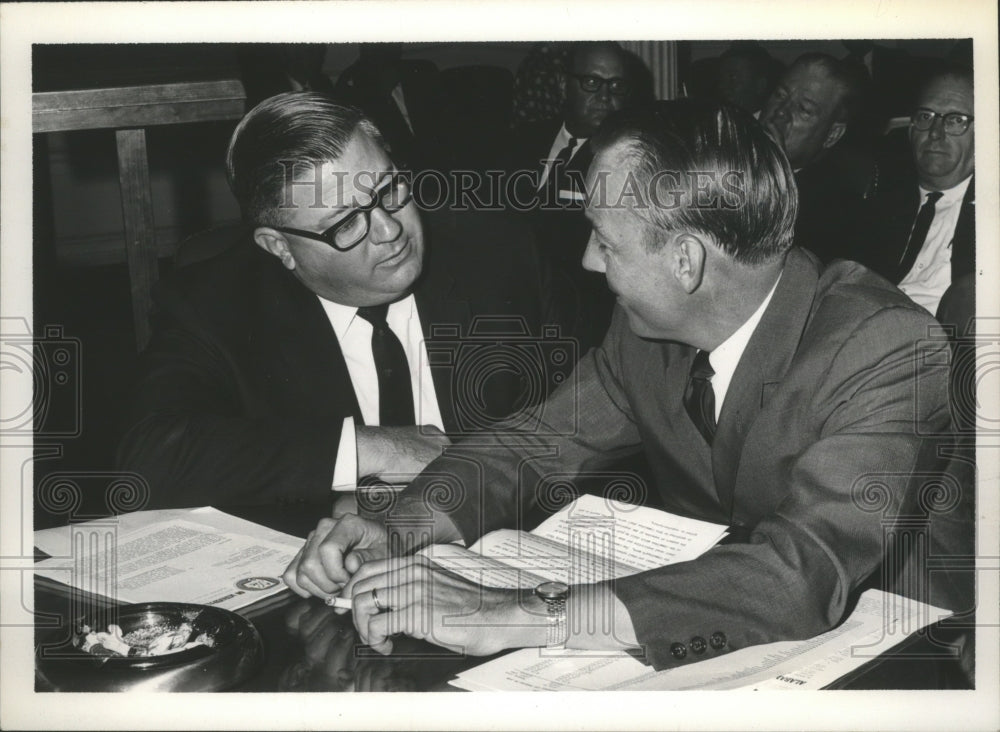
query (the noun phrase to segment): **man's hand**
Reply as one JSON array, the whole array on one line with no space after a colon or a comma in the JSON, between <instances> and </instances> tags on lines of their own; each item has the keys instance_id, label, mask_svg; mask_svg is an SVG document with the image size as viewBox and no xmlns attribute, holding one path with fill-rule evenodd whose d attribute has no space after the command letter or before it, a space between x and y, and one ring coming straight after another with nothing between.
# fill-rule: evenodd
<instances>
[{"instance_id":1,"label":"man's hand","mask_svg":"<svg viewBox=\"0 0 1000 732\"><path fill-rule=\"evenodd\" d=\"M529 596L527 602L533 606L530 610L520 604L521 591L482 587L443 569L423 557L408 557L374 561L364 565L343 589L344 596L353 596L353 619L362 641L384 655L392 652L392 635L399 633L426 640L456 651L473 655L488 655L508 648L545 645L546 611L541 601Z\"/></svg>"},{"instance_id":2,"label":"man's hand","mask_svg":"<svg viewBox=\"0 0 1000 732\"><path fill-rule=\"evenodd\" d=\"M451 444L449 437L432 425L404 427L375 427L357 426L356 431L359 476L375 475L384 476L392 483L407 482L421 472L428 463L440 456L444 448Z\"/></svg>"},{"instance_id":3,"label":"man's hand","mask_svg":"<svg viewBox=\"0 0 1000 732\"><path fill-rule=\"evenodd\" d=\"M286 569L282 578L291 589L302 597L317 596L325 599L339 593L341 589L366 561L383 558L388 555L386 530L383 524L348 513L337 520L325 518L320 521L316 529L309 534L306 543Z\"/></svg>"},{"instance_id":4,"label":"man's hand","mask_svg":"<svg viewBox=\"0 0 1000 732\"><path fill-rule=\"evenodd\" d=\"M355 491L340 493L335 500L332 511L332 519L337 520L348 514L359 514L357 497Z\"/></svg>"}]
</instances>

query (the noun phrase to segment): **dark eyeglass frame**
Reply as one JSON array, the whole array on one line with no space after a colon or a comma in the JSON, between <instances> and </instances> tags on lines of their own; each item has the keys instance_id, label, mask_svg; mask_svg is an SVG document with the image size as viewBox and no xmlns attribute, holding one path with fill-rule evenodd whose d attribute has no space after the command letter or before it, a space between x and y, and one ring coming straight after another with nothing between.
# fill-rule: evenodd
<instances>
[{"instance_id":1,"label":"dark eyeglass frame","mask_svg":"<svg viewBox=\"0 0 1000 732\"><path fill-rule=\"evenodd\" d=\"M340 252L347 252L359 245L369 233L371 226L371 212L377 208L391 215L401 210L411 202L413 196L408 174L403 171L394 171L379 185L371 191L371 201L366 204L355 206L344 216L323 232L316 232L281 226L271 226L274 230L325 243ZM336 242L336 236L354 222L359 215L364 218L365 226L361 233L347 245ZM386 191L400 190L399 200L387 203L383 199Z\"/></svg>"},{"instance_id":2,"label":"dark eyeglass frame","mask_svg":"<svg viewBox=\"0 0 1000 732\"><path fill-rule=\"evenodd\" d=\"M582 90L591 93L599 91L603 86L607 85L610 93L616 96L627 96L631 91L631 85L629 81L621 77L617 77L607 78L590 74L583 74L571 73L570 76L577 80Z\"/></svg>"},{"instance_id":3,"label":"dark eyeglass frame","mask_svg":"<svg viewBox=\"0 0 1000 732\"><path fill-rule=\"evenodd\" d=\"M940 113L927 108L918 108L911 116L911 125L915 130L923 131L931 129L938 118L942 119L944 133L953 136L960 136L966 133L974 120L974 115L955 112ZM923 115L927 115L922 120L917 119ZM951 127L948 126L951 119Z\"/></svg>"}]
</instances>

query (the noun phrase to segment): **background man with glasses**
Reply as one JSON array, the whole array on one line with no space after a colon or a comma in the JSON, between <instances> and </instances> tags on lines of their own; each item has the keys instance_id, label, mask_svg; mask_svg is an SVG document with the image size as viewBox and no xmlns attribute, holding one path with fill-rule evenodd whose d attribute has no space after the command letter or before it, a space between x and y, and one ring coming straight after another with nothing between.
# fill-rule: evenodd
<instances>
[{"instance_id":1,"label":"background man with glasses","mask_svg":"<svg viewBox=\"0 0 1000 732\"><path fill-rule=\"evenodd\" d=\"M570 283L580 305L581 327L577 329L583 350L600 342L609 323L613 300L600 278L583 269L581 262L591 228L583 214L583 180L593 157L590 139L607 116L626 105L631 99L635 82L631 59L618 44L609 42L581 42L572 45L567 61L567 72L560 74L560 87L563 97L562 114L559 118L525 125L513 131L510 144L510 171L531 171L532 175L519 177L511 207L526 212L543 253L550 259L556 272Z\"/></svg>"},{"instance_id":2,"label":"background man with glasses","mask_svg":"<svg viewBox=\"0 0 1000 732\"><path fill-rule=\"evenodd\" d=\"M333 486L352 488L360 476L383 475L392 482L417 473L450 441L444 433L483 418L501 418L522 404L525 374L503 373L468 386L454 383L464 365L456 348L446 368L431 368L429 344L446 351L467 335L476 316L517 318L533 336L556 319L530 236L502 212L470 213L434 212L423 225L407 177L396 171L377 128L357 109L313 92L291 92L262 101L236 126L227 155L227 174L253 239L202 262L181 269L160 283L157 299L161 317L154 340L145 354L125 436L119 447L119 463L150 481L153 507L330 500Z\"/></svg>"},{"instance_id":3,"label":"background man with glasses","mask_svg":"<svg viewBox=\"0 0 1000 732\"><path fill-rule=\"evenodd\" d=\"M929 78L918 94L909 129L912 168L896 185L881 192L875 200L873 236L857 258L888 278L920 305L943 320L959 325L963 330L974 305L972 282L975 244L974 125L974 89L972 72L964 69L948 69ZM938 313L945 292L954 285L955 289L946 301L951 305L963 300L965 317L958 318L948 313Z\"/></svg>"}]
</instances>

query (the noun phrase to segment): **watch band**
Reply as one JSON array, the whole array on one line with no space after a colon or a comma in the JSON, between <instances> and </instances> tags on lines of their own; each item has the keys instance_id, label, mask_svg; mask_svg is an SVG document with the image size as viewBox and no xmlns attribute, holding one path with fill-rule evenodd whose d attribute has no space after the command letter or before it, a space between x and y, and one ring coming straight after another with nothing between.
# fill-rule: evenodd
<instances>
[{"instance_id":1,"label":"watch band","mask_svg":"<svg viewBox=\"0 0 1000 732\"><path fill-rule=\"evenodd\" d=\"M545 582L535 587L535 593L546 605L548 622L546 636L546 648L552 650L565 648L569 633L568 628L566 606L570 586L560 582Z\"/></svg>"}]
</instances>

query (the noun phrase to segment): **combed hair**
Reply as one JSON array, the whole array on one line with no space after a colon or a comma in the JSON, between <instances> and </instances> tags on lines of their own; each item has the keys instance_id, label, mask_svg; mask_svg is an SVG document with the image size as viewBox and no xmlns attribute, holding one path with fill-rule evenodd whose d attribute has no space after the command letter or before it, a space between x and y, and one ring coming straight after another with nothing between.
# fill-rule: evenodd
<instances>
[{"instance_id":1,"label":"combed hair","mask_svg":"<svg viewBox=\"0 0 1000 732\"><path fill-rule=\"evenodd\" d=\"M849 126L857 121L865 98L870 94L870 84L863 67L847 63L827 54L816 52L809 52L799 56L788 70L801 66L817 66L823 69L825 73L841 87L842 93L839 103L839 121L845 122Z\"/></svg>"},{"instance_id":2,"label":"combed hair","mask_svg":"<svg viewBox=\"0 0 1000 732\"><path fill-rule=\"evenodd\" d=\"M283 200L287 165L320 164L338 159L357 131L363 131L384 147L385 143L379 131L360 109L315 92L288 92L265 99L244 116L231 137L226 156L227 180L240 205L244 220L253 225L281 225L279 204Z\"/></svg>"},{"instance_id":3,"label":"combed hair","mask_svg":"<svg viewBox=\"0 0 1000 732\"><path fill-rule=\"evenodd\" d=\"M762 265L784 255L792 244L793 230L798 208L798 196L793 173L784 153L749 113L732 106L687 99L655 102L637 109L621 111L609 116L593 139L595 154L621 142L626 145L634 178L641 190L649 191L656 175L669 171L680 184L681 205L657 205L666 199L658 193L653 205L634 209L651 225L664 231L679 230L696 231L708 236L727 254L744 265ZM738 182L737 205L694 206L694 185L700 186L706 200L733 200L733 182Z\"/></svg>"}]
</instances>

